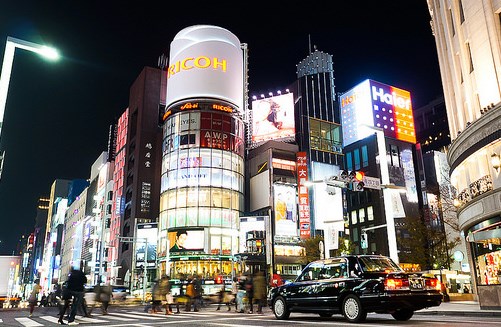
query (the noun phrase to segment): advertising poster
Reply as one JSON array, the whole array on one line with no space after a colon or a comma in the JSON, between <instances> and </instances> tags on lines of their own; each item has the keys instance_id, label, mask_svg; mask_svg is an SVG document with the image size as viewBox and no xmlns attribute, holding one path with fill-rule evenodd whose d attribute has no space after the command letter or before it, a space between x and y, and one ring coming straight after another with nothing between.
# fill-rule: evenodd
<instances>
[{"instance_id":1,"label":"advertising poster","mask_svg":"<svg viewBox=\"0 0 501 327\"><path fill-rule=\"evenodd\" d=\"M252 142L258 142L273 139L287 138L295 135L294 114L294 102L292 93L282 95L253 101L252 104L252 118L253 122L252 127Z\"/></svg>"},{"instance_id":2,"label":"advertising poster","mask_svg":"<svg viewBox=\"0 0 501 327\"><path fill-rule=\"evenodd\" d=\"M184 228L168 232L169 243L171 247L169 250L170 254L178 254L187 251L197 251L204 252L205 234L204 229L196 229Z\"/></svg>"},{"instance_id":3,"label":"advertising poster","mask_svg":"<svg viewBox=\"0 0 501 327\"><path fill-rule=\"evenodd\" d=\"M310 218L310 211L309 196L308 187L304 185L308 180L308 172L307 157L306 152L299 152L296 154L296 158L298 185L298 192L299 214L300 236L301 239L305 239L310 238L311 233Z\"/></svg>"},{"instance_id":4,"label":"advertising poster","mask_svg":"<svg viewBox=\"0 0 501 327\"><path fill-rule=\"evenodd\" d=\"M136 267L144 266L145 256L145 252L147 255L147 267L156 267L157 243L157 232L158 230L156 222L155 224L138 224L137 228L136 239L137 239L136 246Z\"/></svg>"},{"instance_id":5,"label":"advertising poster","mask_svg":"<svg viewBox=\"0 0 501 327\"><path fill-rule=\"evenodd\" d=\"M278 235L297 236L297 225L296 194L295 187L286 185L274 184L274 197L275 219L275 234Z\"/></svg>"}]
</instances>

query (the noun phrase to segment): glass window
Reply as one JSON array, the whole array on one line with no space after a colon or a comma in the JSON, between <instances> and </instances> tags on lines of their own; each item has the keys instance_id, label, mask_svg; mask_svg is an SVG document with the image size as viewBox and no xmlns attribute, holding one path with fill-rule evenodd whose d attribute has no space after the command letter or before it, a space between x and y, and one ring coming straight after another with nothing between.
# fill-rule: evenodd
<instances>
[{"instance_id":1,"label":"glass window","mask_svg":"<svg viewBox=\"0 0 501 327\"><path fill-rule=\"evenodd\" d=\"M361 149L362 149L362 167L367 167L369 163L368 162L368 149L366 145L363 145Z\"/></svg>"},{"instance_id":2,"label":"glass window","mask_svg":"<svg viewBox=\"0 0 501 327\"><path fill-rule=\"evenodd\" d=\"M196 208L188 208L186 209L187 221L187 226L197 226L198 224L197 217L198 219L198 209Z\"/></svg>"},{"instance_id":3,"label":"glass window","mask_svg":"<svg viewBox=\"0 0 501 327\"><path fill-rule=\"evenodd\" d=\"M214 187L219 187L223 186L222 181L222 169L216 168L211 169L211 173L212 171L211 177L212 177L210 185L211 185Z\"/></svg>"},{"instance_id":4,"label":"glass window","mask_svg":"<svg viewBox=\"0 0 501 327\"><path fill-rule=\"evenodd\" d=\"M360 150L358 149L354 149L353 155L354 157L354 166L355 170L359 170L360 168Z\"/></svg>"},{"instance_id":5,"label":"glass window","mask_svg":"<svg viewBox=\"0 0 501 327\"><path fill-rule=\"evenodd\" d=\"M374 219L373 207L372 206L368 206L370 207L367 207L367 217L368 221L373 221Z\"/></svg>"},{"instance_id":6,"label":"glass window","mask_svg":"<svg viewBox=\"0 0 501 327\"><path fill-rule=\"evenodd\" d=\"M351 212L351 223L353 224L357 224L357 213L355 210Z\"/></svg>"},{"instance_id":7,"label":"glass window","mask_svg":"<svg viewBox=\"0 0 501 327\"><path fill-rule=\"evenodd\" d=\"M203 189L199 189L199 194L198 192L199 200L199 206L204 207L209 207L211 206L210 197L210 189L205 188Z\"/></svg>"},{"instance_id":8,"label":"glass window","mask_svg":"<svg viewBox=\"0 0 501 327\"><path fill-rule=\"evenodd\" d=\"M346 155L346 166L347 170L353 170L352 158L352 154L351 152L347 152Z\"/></svg>"},{"instance_id":9,"label":"glass window","mask_svg":"<svg viewBox=\"0 0 501 327\"><path fill-rule=\"evenodd\" d=\"M365 222L365 210L364 208L360 208L358 214L359 212L359 222L361 223Z\"/></svg>"},{"instance_id":10,"label":"glass window","mask_svg":"<svg viewBox=\"0 0 501 327\"><path fill-rule=\"evenodd\" d=\"M177 209L176 210L176 226L186 226L186 208L179 208Z\"/></svg>"}]
</instances>

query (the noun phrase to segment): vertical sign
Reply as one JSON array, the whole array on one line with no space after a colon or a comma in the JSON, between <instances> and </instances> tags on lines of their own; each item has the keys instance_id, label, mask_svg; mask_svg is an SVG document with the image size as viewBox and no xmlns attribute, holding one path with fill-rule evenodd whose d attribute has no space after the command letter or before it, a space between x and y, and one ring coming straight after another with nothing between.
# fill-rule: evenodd
<instances>
[{"instance_id":1,"label":"vertical sign","mask_svg":"<svg viewBox=\"0 0 501 327\"><path fill-rule=\"evenodd\" d=\"M298 191L299 213L300 239L305 239L310 238L310 208L309 201L308 188L304 185L307 180L308 182L308 174L307 157L306 152L298 152L296 155L297 170L298 182Z\"/></svg>"}]
</instances>

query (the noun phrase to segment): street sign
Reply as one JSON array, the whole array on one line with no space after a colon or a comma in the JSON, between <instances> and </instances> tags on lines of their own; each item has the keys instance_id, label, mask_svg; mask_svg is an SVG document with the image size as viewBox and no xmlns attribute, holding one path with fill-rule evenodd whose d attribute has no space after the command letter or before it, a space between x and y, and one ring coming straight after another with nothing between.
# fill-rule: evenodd
<instances>
[{"instance_id":1,"label":"street sign","mask_svg":"<svg viewBox=\"0 0 501 327\"><path fill-rule=\"evenodd\" d=\"M381 183L379 178L364 176L363 178L364 188L374 189L379 190L381 190Z\"/></svg>"}]
</instances>

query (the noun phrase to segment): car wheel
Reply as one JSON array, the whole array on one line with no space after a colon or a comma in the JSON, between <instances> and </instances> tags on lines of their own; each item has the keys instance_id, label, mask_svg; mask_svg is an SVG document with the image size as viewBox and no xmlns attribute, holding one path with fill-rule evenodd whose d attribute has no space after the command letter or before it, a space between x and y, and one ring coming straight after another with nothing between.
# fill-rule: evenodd
<instances>
[{"instance_id":1,"label":"car wheel","mask_svg":"<svg viewBox=\"0 0 501 327\"><path fill-rule=\"evenodd\" d=\"M413 310L407 309L401 309L391 313L391 314L395 320L400 321L406 321L410 319L413 316L414 312Z\"/></svg>"},{"instance_id":2,"label":"car wheel","mask_svg":"<svg viewBox=\"0 0 501 327\"><path fill-rule=\"evenodd\" d=\"M319 316L323 318L328 318L332 317L333 314L329 313L319 313Z\"/></svg>"},{"instance_id":3,"label":"car wheel","mask_svg":"<svg viewBox=\"0 0 501 327\"><path fill-rule=\"evenodd\" d=\"M367 316L367 312L363 308L361 303L358 297L354 295L347 295L342 304L342 312L345 318L350 322L354 323L361 322L365 320Z\"/></svg>"},{"instance_id":4,"label":"car wheel","mask_svg":"<svg viewBox=\"0 0 501 327\"><path fill-rule=\"evenodd\" d=\"M279 296L280 297L277 297L273 303L273 310L274 314L277 319L282 320L288 319L290 315L290 311L287 308L285 299L283 297Z\"/></svg>"}]
</instances>

